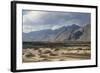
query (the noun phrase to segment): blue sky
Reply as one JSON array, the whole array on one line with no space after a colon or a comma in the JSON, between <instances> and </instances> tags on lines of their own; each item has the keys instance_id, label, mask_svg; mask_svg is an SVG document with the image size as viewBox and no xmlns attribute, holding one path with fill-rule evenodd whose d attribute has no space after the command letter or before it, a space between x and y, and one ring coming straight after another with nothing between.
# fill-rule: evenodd
<instances>
[{"instance_id":1,"label":"blue sky","mask_svg":"<svg viewBox=\"0 0 100 73\"><path fill-rule=\"evenodd\" d=\"M90 24L91 20L91 14L89 13L85 13L71 12L56 12L52 11L54 12L50 11L36 11L32 10L34 11L30 10L32 11L28 10L24 10L22 11L23 19L23 32L24 32L28 33L26 32L37 31L46 29L50 29L54 30L62 27L63 26L68 26L74 24L81 25Z\"/></svg>"}]
</instances>

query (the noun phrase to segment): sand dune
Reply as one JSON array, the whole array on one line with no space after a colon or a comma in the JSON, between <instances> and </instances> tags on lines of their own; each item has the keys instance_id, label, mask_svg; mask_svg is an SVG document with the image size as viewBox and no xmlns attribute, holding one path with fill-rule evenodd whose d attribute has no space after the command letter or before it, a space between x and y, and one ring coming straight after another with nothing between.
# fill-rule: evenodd
<instances>
[{"instance_id":1,"label":"sand dune","mask_svg":"<svg viewBox=\"0 0 100 73\"><path fill-rule=\"evenodd\" d=\"M91 58L90 54L91 56L91 50L89 48L81 49L77 48L79 49L75 49L75 47L73 48L37 48L39 49L31 48L23 49L22 51L23 53L22 58L23 62L26 62L24 63L29 62L36 62L51 61L64 61L75 60L79 60L90 59Z\"/></svg>"}]
</instances>

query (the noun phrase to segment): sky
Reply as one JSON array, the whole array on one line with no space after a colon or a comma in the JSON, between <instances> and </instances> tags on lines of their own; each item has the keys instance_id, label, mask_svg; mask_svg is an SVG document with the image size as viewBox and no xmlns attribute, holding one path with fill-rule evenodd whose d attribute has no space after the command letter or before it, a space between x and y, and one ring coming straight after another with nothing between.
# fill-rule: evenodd
<instances>
[{"instance_id":1,"label":"sky","mask_svg":"<svg viewBox=\"0 0 100 73\"><path fill-rule=\"evenodd\" d=\"M83 25L87 24L91 24L91 14L89 13L84 13L80 12L82 13L76 12L62 12L48 11L41 11L27 10L23 10L22 12L23 20L22 18L23 26L23 32L26 33L34 31L37 31L47 29L55 30L60 28L64 26L69 26L73 24L80 25L80 26Z\"/></svg>"}]
</instances>

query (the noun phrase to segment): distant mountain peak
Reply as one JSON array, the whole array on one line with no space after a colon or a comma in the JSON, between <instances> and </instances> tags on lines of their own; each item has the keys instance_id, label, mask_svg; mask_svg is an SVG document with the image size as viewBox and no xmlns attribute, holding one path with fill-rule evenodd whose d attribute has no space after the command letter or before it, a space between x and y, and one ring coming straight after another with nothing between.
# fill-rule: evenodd
<instances>
[{"instance_id":1,"label":"distant mountain peak","mask_svg":"<svg viewBox=\"0 0 100 73\"><path fill-rule=\"evenodd\" d=\"M72 24L71 27L80 27L80 26L76 24Z\"/></svg>"},{"instance_id":2,"label":"distant mountain peak","mask_svg":"<svg viewBox=\"0 0 100 73\"><path fill-rule=\"evenodd\" d=\"M77 24L73 24L70 26L79 26Z\"/></svg>"},{"instance_id":3,"label":"distant mountain peak","mask_svg":"<svg viewBox=\"0 0 100 73\"><path fill-rule=\"evenodd\" d=\"M73 24L68 26L63 26L59 28L54 30L50 29L46 29L38 31L33 31L29 33L23 33L23 41L35 41L48 42L46 41L51 42L57 42L62 41L60 42L65 42L73 40L86 41L87 41L87 38L89 42L90 41L89 37L90 39L90 27L91 29L90 25L85 26L83 27L79 25L75 24Z\"/></svg>"}]
</instances>

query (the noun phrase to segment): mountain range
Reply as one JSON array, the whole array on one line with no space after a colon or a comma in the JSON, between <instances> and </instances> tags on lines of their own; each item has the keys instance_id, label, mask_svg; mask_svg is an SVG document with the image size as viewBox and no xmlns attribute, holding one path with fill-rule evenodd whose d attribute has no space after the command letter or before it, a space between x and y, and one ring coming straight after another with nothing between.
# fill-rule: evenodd
<instances>
[{"instance_id":1,"label":"mountain range","mask_svg":"<svg viewBox=\"0 0 100 73\"><path fill-rule=\"evenodd\" d=\"M88 43L91 39L91 25L89 24L83 25L85 26L81 26L74 24L73 24L69 26L64 26L60 28L54 30L50 29L41 30L37 31L33 31L28 33L24 33L23 31L22 36L22 38L23 42L27 42L25 41L29 42L32 41L30 42L34 41L32 42L61 42L76 41L88 41Z\"/></svg>"}]
</instances>

